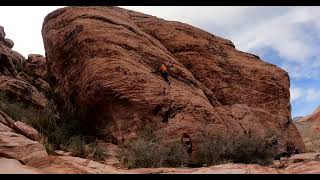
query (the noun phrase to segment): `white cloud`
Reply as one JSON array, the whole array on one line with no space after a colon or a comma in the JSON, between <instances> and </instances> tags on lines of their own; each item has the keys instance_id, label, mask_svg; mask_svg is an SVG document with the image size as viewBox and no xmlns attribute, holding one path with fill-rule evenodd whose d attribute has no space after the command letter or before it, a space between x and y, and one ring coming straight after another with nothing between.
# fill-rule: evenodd
<instances>
[{"instance_id":1,"label":"white cloud","mask_svg":"<svg viewBox=\"0 0 320 180\"><path fill-rule=\"evenodd\" d=\"M320 90L318 90L314 88L306 88L294 87L290 89L290 99L291 103L292 103L299 100L300 101L305 103L310 102L315 102L320 100Z\"/></svg>"},{"instance_id":2,"label":"white cloud","mask_svg":"<svg viewBox=\"0 0 320 180\"><path fill-rule=\"evenodd\" d=\"M312 101L310 102L320 99L320 90L312 89L308 89L306 92L306 100L308 101Z\"/></svg>"},{"instance_id":3,"label":"white cloud","mask_svg":"<svg viewBox=\"0 0 320 180\"><path fill-rule=\"evenodd\" d=\"M318 49L320 46L311 41L316 37L311 37L301 29L308 23L311 25L319 24L317 19L320 17L320 12L318 7L316 12L315 8L309 7L304 7L302 8L293 8L289 11L279 16L270 18L267 16L262 18L259 24L255 24L244 30L244 32L235 33L231 36L234 40L239 49L246 51L267 47L269 47L277 51L280 57L281 57L285 60L290 61L300 62L307 61L312 57L318 54ZM319 29L313 29L313 31L318 31Z\"/></svg>"},{"instance_id":4,"label":"white cloud","mask_svg":"<svg viewBox=\"0 0 320 180\"><path fill-rule=\"evenodd\" d=\"M154 7L146 6L120 6L120 7L141 12L147 14L155 16L168 20L172 20L179 21L187 23L190 23L194 25L198 24L198 22L208 22L219 25L224 24L224 25L231 24L235 24L240 23L236 20L240 18L244 18L245 15L251 7L243 7L221 6L195 6L197 7L191 6L152 6Z\"/></svg>"},{"instance_id":5,"label":"white cloud","mask_svg":"<svg viewBox=\"0 0 320 180\"><path fill-rule=\"evenodd\" d=\"M290 78L297 79L303 79L301 78L307 79L320 80L320 70L319 72L320 66L320 59L314 59L306 62L296 63L291 63L283 62L281 66L284 69L289 72Z\"/></svg>"},{"instance_id":6,"label":"white cloud","mask_svg":"<svg viewBox=\"0 0 320 180\"><path fill-rule=\"evenodd\" d=\"M290 89L290 93L291 97L290 95L291 100L290 98L291 102L292 102L302 97L302 89L300 88L294 88Z\"/></svg>"}]
</instances>

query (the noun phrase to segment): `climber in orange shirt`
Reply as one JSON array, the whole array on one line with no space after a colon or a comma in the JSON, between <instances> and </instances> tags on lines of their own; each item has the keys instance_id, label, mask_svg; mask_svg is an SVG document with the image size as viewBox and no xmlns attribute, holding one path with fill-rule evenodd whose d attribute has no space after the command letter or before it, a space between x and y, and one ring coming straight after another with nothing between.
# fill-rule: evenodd
<instances>
[{"instance_id":1,"label":"climber in orange shirt","mask_svg":"<svg viewBox=\"0 0 320 180\"><path fill-rule=\"evenodd\" d=\"M168 72L167 67L163 64L162 63L159 70L162 76L165 80L165 81L169 83L169 86L171 82L170 81L168 78L168 74L169 76Z\"/></svg>"}]
</instances>

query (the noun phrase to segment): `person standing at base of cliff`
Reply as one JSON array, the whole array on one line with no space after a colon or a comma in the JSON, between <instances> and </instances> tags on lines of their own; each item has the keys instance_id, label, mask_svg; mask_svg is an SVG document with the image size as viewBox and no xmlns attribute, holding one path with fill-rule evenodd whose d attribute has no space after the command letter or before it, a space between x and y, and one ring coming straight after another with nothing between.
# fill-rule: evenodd
<instances>
[{"instance_id":1,"label":"person standing at base of cliff","mask_svg":"<svg viewBox=\"0 0 320 180\"><path fill-rule=\"evenodd\" d=\"M182 167L185 167L190 165L192 152L192 143L191 138L188 134L184 133L183 134L181 139L182 147L183 147L182 152L182 156L183 154L182 159L183 157L182 162Z\"/></svg>"}]
</instances>

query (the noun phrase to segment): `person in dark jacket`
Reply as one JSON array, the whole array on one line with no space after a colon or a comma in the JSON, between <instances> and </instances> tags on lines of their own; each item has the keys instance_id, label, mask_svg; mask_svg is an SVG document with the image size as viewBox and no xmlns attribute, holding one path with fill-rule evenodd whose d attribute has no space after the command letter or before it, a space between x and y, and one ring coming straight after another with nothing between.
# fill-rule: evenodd
<instances>
[{"instance_id":1,"label":"person in dark jacket","mask_svg":"<svg viewBox=\"0 0 320 180\"><path fill-rule=\"evenodd\" d=\"M184 133L183 134L181 138L181 142L183 147L183 159L182 166L188 166L190 163L192 152L192 143L191 138L188 134Z\"/></svg>"}]
</instances>

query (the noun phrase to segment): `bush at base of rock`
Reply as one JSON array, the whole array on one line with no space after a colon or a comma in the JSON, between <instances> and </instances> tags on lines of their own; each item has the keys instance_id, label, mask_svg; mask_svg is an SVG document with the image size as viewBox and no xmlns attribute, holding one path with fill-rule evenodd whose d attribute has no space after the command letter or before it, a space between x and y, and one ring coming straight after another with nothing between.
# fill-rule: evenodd
<instances>
[{"instance_id":1,"label":"bush at base of rock","mask_svg":"<svg viewBox=\"0 0 320 180\"><path fill-rule=\"evenodd\" d=\"M97 147L95 143L91 143L94 141L94 136L90 134L94 132L93 126L89 125L86 123L82 123L81 115L77 115L77 113L67 113L63 114L62 119L57 119L55 112L55 105L53 101L49 102L43 109L39 109L32 106L28 104L20 102L15 99L11 98L7 93L0 91L0 105L1 109L16 121L21 121L26 123L36 129L43 136L41 141L45 148L47 153L51 154L57 149L61 149L62 146L66 148L63 150L71 151L74 156L93 159L94 160L104 160L105 156L105 150Z\"/></svg>"},{"instance_id":2,"label":"bush at base of rock","mask_svg":"<svg viewBox=\"0 0 320 180\"><path fill-rule=\"evenodd\" d=\"M255 164L264 165L268 165L272 163L275 156L275 154L271 146L267 144L264 138L260 137L251 137L244 135L234 138L223 137L218 135L216 136L210 136L209 134L203 133L198 149L196 153L196 157L197 161L201 164L205 164L210 165L220 164L224 161L228 161L236 163Z\"/></svg>"},{"instance_id":3,"label":"bush at base of rock","mask_svg":"<svg viewBox=\"0 0 320 180\"><path fill-rule=\"evenodd\" d=\"M173 167L177 167L181 166L182 154L182 147L180 142L174 142L165 145L158 141L148 126L147 126L142 133L142 137L136 140L126 143L121 146L117 156L120 161L124 167L131 168L146 168Z\"/></svg>"},{"instance_id":4,"label":"bush at base of rock","mask_svg":"<svg viewBox=\"0 0 320 180\"><path fill-rule=\"evenodd\" d=\"M41 110L25 102L18 101L16 98L10 96L10 95L3 91L0 91L0 101L1 101L0 105L1 109L13 119L16 121L21 121L26 123L30 125L31 126L33 126L32 122L41 115Z\"/></svg>"},{"instance_id":5,"label":"bush at base of rock","mask_svg":"<svg viewBox=\"0 0 320 180\"><path fill-rule=\"evenodd\" d=\"M48 142L48 138L43 138L42 141L43 146L44 146L47 153L49 154L53 154L54 150L54 149L53 145Z\"/></svg>"},{"instance_id":6,"label":"bush at base of rock","mask_svg":"<svg viewBox=\"0 0 320 180\"><path fill-rule=\"evenodd\" d=\"M76 137L72 137L69 139L68 146L68 150L72 151L71 152L72 157L73 156L80 157L85 157L87 156L86 152L87 153L85 149L85 142L83 137L79 136L74 136Z\"/></svg>"},{"instance_id":7,"label":"bush at base of rock","mask_svg":"<svg viewBox=\"0 0 320 180\"><path fill-rule=\"evenodd\" d=\"M200 140L197 144L196 150L192 159L192 163L187 165L206 166L229 163L240 163L251 164L268 165L272 163L275 155L272 148L263 137L250 137L245 135L231 138L219 136L219 135L214 136L204 132L201 136ZM164 145L156 139L150 128L146 128L138 139L123 144L118 153L118 157L123 166L129 168L148 168L171 167L178 167L185 163L181 142L179 141L174 142Z\"/></svg>"},{"instance_id":8,"label":"bush at base of rock","mask_svg":"<svg viewBox=\"0 0 320 180\"><path fill-rule=\"evenodd\" d=\"M144 139L138 139L126 145L124 145L118 153L118 157L123 166L130 168L148 168L171 167L179 167L181 164L182 155L181 150L181 146L179 142L172 143L172 144L164 146L163 144L156 142L148 141Z\"/></svg>"},{"instance_id":9,"label":"bush at base of rock","mask_svg":"<svg viewBox=\"0 0 320 180\"><path fill-rule=\"evenodd\" d=\"M83 158L87 158L98 161L100 160L104 160L106 156L106 151L103 149L99 147L98 147L96 143L93 143L87 144L85 140L85 137L79 136L75 136L70 138L67 144L66 150L71 152L71 155L74 156Z\"/></svg>"}]
</instances>

